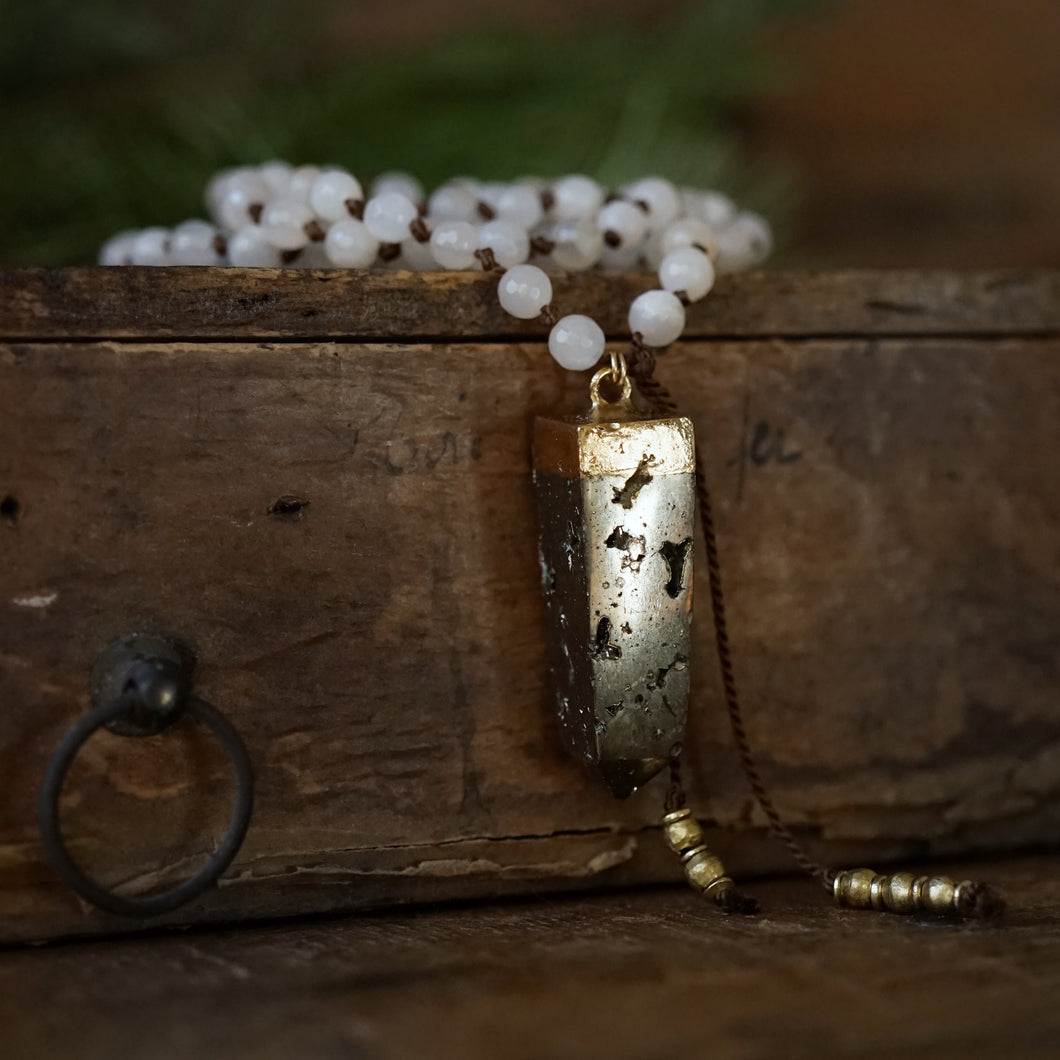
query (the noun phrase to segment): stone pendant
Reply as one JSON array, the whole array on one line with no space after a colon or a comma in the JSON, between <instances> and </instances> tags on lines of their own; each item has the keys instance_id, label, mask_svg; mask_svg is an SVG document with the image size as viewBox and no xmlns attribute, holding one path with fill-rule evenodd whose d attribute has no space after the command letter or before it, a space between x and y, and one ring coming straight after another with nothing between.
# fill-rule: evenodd
<instances>
[{"instance_id":1,"label":"stone pendant","mask_svg":"<svg viewBox=\"0 0 1060 1060\"><path fill-rule=\"evenodd\" d=\"M611 402L599 390L612 373L605 368L593 379L591 410L574 419L537 418L534 431L534 478L539 507L541 572L548 620L549 660L557 715L565 747L598 775L617 798L627 797L664 767L680 749L688 708L695 500L693 427L690 419L642 413L633 403L629 378L623 375L621 396Z\"/></svg>"}]
</instances>

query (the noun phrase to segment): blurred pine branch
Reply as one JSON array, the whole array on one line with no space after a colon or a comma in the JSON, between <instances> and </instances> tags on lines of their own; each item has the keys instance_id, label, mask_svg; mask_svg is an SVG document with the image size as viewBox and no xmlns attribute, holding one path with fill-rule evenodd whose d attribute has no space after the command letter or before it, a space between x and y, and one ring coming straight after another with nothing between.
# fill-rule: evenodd
<instances>
[{"instance_id":1,"label":"blurred pine branch","mask_svg":"<svg viewBox=\"0 0 1060 1060\"><path fill-rule=\"evenodd\" d=\"M412 171L428 185L461 173L495 179L583 171L610 183L653 171L690 184L716 184L775 214L784 204L788 186L784 176L749 168L733 129L732 116L762 93L779 90L786 75L769 64L758 44L768 22L817 9L821 0L708 0L645 23L617 18L560 35L504 25L480 26L401 52L320 61L313 59L334 4L324 0L168 4L106 0L8 0L0 20L0 145L7 163L0 171L0 263L59 264L92 261L102 240L120 228L176 221L203 213L201 194L208 176L221 166L280 157L297 162L335 162L365 177L394 167Z\"/></svg>"}]
</instances>

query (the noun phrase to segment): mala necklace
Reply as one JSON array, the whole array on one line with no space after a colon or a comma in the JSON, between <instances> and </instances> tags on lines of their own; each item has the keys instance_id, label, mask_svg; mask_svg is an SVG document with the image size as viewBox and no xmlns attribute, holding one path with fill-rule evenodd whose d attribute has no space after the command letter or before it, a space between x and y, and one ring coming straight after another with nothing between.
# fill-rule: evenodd
<instances>
[{"instance_id":1,"label":"mala necklace","mask_svg":"<svg viewBox=\"0 0 1060 1060\"><path fill-rule=\"evenodd\" d=\"M758 771L745 729L731 653L710 494L692 427L654 373L656 357L684 333L686 306L708 295L718 273L750 268L768 257L772 240L768 223L719 192L677 187L660 177L644 177L609 194L588 176L572 175L550 182L529 177L510 184L453 179L429 194L408 174L389 173L375 180L366 199L361 182L347 170L273 162L219 172L208 184L205 199L212 221L190 220L170 230L157 227L119 233L100 249L102 265L207 265L482 270L497 272L499 305L513 317L547 323L549 352L564 369L594 369L605 355L605 335L593 318L580 314L557 315L549 272L646 268L658 274L659 288L641 293L629 306L629 350L615 351L591 379L589 411L571 419L538 418L534 430L534 477L541 523L540 554L557 719L565 744L617 797L626 797L662 770L670 770L662 826L668 846L680 857L689 883L726 913L754 913L758 906L736 889L687 804L679 768L689 691L692 549L696 509L702 529L722 686L739 760L768 826L801 869L825 885L839 906L955 917L993 917L1004 910L1002 897L982 882L859 869L835 872L810 857L780 817Z\"/></svg>"}]
</instances>

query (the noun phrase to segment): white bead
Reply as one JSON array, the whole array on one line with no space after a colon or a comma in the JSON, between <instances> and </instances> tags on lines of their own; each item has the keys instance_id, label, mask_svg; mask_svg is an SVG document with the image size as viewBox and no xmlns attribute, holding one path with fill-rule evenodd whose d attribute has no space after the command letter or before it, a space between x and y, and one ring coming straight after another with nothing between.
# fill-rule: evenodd
<instances>
[{"instance_id":1,"label":"white bead","mask_svg":"<svg viewBox=\"0 0 1060 1060\"><path fill-rule=\"evenodd\" d=\"M597 182L584 175L568 175L554 182L551 189L554 200L552 211L554 216L560 220L593 219L602 205L603 191Z\"/></svg>"},{"instance_id":2,"label":"white bead","mask_svg":"<svg viewBox=\"0 0 1060 1060\"><path fill-rule=\"evenodd\" d=\"M371 189L372 198L393 193L402 195L416 205L424 200L424 190L422 184L414 177L407 173L400 171L390 171L378 176L372 184Z\"/></svg>"},{"instance_id":3,"label":"white bead","mask_svg":"<svg viewBox=\"0 0 1060 1060\"><path fill-rule=\"evenodd\" d=\"M98 264L104 266L122 266L131 264L131 251L134 238L138 234L137 230L130 229L118 233L105 242L99 251Z\"/></svg>"},{"instance_id":4,"label":"white bead","mask_svg":"<svg viewBox=\"0 0 1060 1060\"><path fill-rule=\"evenodd\" d=\"M465 187L451 182L441 186L433 192L428 201L428 216L434 220L443 221L451 220L470 221L476 216L477 195Z\"/></svg>"},{"instance_id":5,"label":"white bead","mask_svg":"<svg viewBox=\"0 0 1060 1060\"><path fill-rule=\"evenodd\" d=\"M446 181L447 185L461 188L470 194L478 202L478 194L481 183L478 179L466 176L458 176Z\"/></svg>"},{"instance_id":6,"label":"white bead","mask_svg":"<svg viewBox=\"0 0 1060 1060\"><path fill-rule=\"evenodd\" d=\"M230 265L238 267L278 267L282 264L279 250L267 240L264 233L259 226L251 224L240 229L228 238L227 254Z\"/></svg>"},{"instance_id":7,"label":"white bead","mask_svg":"<svg viewBox=\"0 0 1060 1060\"><path fill-rule=\"evenodd\" d=\"M626 200L617 199L604 204L598 212L596 220L598 229L604 234L613 233L620 241L618 246L637 248L643 240L648 230L648 218L640 207Z\"/></svg>"},{"instance_id":8,"label":"white bead","mask_svg":"<svg viewBox=\"0 0 1060 1060\"><path fill-rule=\"evenodd\" d=\"M640 248L621 246L614 248L605 245L602 250L599 265L602 269L617 271L627 271L635 269L640 263Z\"/></svg>"},{"instance_id":9,"label":"white bead","mask_svg":"<svg viewBox=\"0 0 1060 1060\"><path fill-rule=\"evenodd\" d=\"M313 182L309 189L308 202L310 207L319 218L328 222L334 222L351 216L349 203L363 202L363 190L359 181L345 170L325 170Z\"/></svg>"},{"instance_id":10,"label":"white bead","mask_svg":"<svg viewBox=\"0 0 1060 1060\"><path fill-rule=\"evenodd\" d=\"M675 249L688 246L697 247L712 257L717 254L717 235L714 229L705 222L693 217L685 217L672 222L662 233L660 239L660 249L664 255Z\"/></svg>"},{"instance_id":11,"label":"white bead","mask_svg":"<svg viewBox=\"0 0 1060 1060\"><path fill-rule=\"evenodd\" d=\"M502 308L511 315L520 319L532 319L538 316L543 308L552 301L552 285L547 275L538 267L527 264L521 264L508 269L501 278L498 285L498 297Z\"/></svg>"},{"instance_id":12,"label":"white bead","mask_svg":"<svg viewBox=\"0 0 1060 1060\"><path fill-rule=\"evenodd\" d=\"M258 173L250 170L240 170L228 177L218 190L217 218L226 229L235 230L253 222L254 207L262 207L271 196L268 186Z\"/></svg>"},{"instance_id":13,"label":"white bead","mask_svg":"<svg viewBox=\"0 0 1060 1060\"><path fill-rule=\"evenodd\" d=\"M500 199L506 189L506 185L500 182L486 182L479 185L477 198L480 203L484 204L496 214Z\"/></svg>"},{"instance_id":14,"label":"white bead","mask_svg":"<svg viewBox=\"0 0 1060 1060\"><path fill-rule=\"evenodd\" d=\"M220 208L224 190L229 179L238 171L247 171L247 166L240 170L234 167L226 167L216 172L209 180L205 189L204 200L208 213L217 223L221 223Z\"/></svg>"},{"instance_id":15,"label":"white bead","mask_svg":"<svg viewBox=\"0 0 1060 1060\"><path fill-rule=\"evenodd\" d=\"M308 203L309 192L313 184L321 174L320 167L313 165L302 165L292 171L286 186L283 191L284 197Z\"/></svg>"},{"instance_id":16,"label":"white bead","mask_svg":"<svg viewBox=\"0 0 1060 1060\"><path fill-rule=\"evenodd\" d=\"M639 333L645 345L656 348L666 347L680 337L685 325L685 311L679 299L669 291L651 290L638 296L631 305L628 319L631 333Z\"/></svg>"},{"instance_id":17,"label":"white bead","mask_svg":"<svg viewBox=\"0 0 1060 1060\"><path fill-rule=\"evenodd\" d=\"M464 221L450 221L440 223L431 234L430 244L434 259L442 269L465 270L471 268L476 261L475 252L479 246L478 232L474 226Z\"/></svg>"},{"instance_id":18,"label":"white bead","mask_svg":"<svg viewBox=\"0 0 1060 1060\"><path fill-rule=\"evenodd\" d=\"M400 192L385 192L381 195L372 197L366 204L364 215L364 222L373 236L382 242L398 243L409 236L409 225L416 218L418 211L412 199Z\"/></svg>"},{"instance_id":19,"label":"white bead","mask_svg":"<svg viewBox=\"0 0 1060 1060\"><path fill-rule=\"evenodd\" d=\"M589 369L595 365L604 352L605 338L603 331L593 319L588 316L575 314L563 317L551 330L548 341L550 353L557 362L564 368L577 371Z\"/></svg>"},{"instance_id":20,"label":"white bead","mask_svg":"<svg viewBox=\"0 0 1060 1060\"><path fill-rule=\"evenodd\" d=\"M497 200L496 210L498 219L513 223L528 231L542 219L543 213L540 191L527 183L521 182L506 187Z\"/></svg>"},{"instance_id":21,"label":"white bead","mask_svg":"<svg viewBox=\"0 0 1060 1060\"><path fill-rule=\"evenodd\" d=\"M681 208L680 196L673 184L667 180L657 177L648 177L637 181L623 189L625 196L635 202L641 201L647 204L649 224L653 230L659 230L677 218Z\"/></svg>"},{"instance_id":22,"label":"white bead","mask_svg":"<svg viewBox=\"0 0 1060 1060\"><path fill-rule=\"evenodd\" d=\"M411 236L401 242L401 253L396 260L401 268L416 271L433 271L438 268L430 241L422 242Z\"/></svg>"},{"instance_id":23,"label":"white bead","mask_svg":"<svg viewBox=\"0 0 1060 1060\"><path fill-rule=\"evenodd\" d=\"M369 231L363 221L350 217L332 223L327 232L324 241L324 251L329 261L337 267L354 268L367 268L375 262L379 247L379 241Z\"/></svg>"},{"instance_id":24,"label":"white bead","mask_svg":"<svg viewBox=\"0 0 1060 1060\"><path fill-rule=\"evenodd\" d=\"M169 256L172 264L188 266L216 266L222 264L223 258L217 251L214 244L219 230L204 220L188 220L175 227L170 235L169 246Z\"/></svg>"},{"instance_id":25,"label":"white bead","mask_svg":"<svg viewBox=\"0 0 1060 1060\"><path fill-rule=\"evenodd\" d=\"M592 221L567 221L554 226L548 235L554 244L550 257L559 268L571 271L584 271L595 266L600 259L604 245L603 235Z\"/></svg>"},{"instance_id":26,"label":"white bead","mask_svg":"<svg viewBox=\"0 0 1060 1060\"><path fill-rule=\"evenodd\" d=\"M651 271L656 272L664 256L661 241L661 232L652 232L646 239L641 247L641 259L644 265Z\"/></svg>"},{"instance_id":27,"label":"white bead","mask_svg":"<svg viewBox=\"0 0 1060 1060\"><path fill-rule=\"evenodd\" d=\"M724 272L733 272L757 266L768 257L772 247L772 234L768 223L759 215L747 212L739 214L733 222L718 233L718 270Z\"/></svg>"},{"instance_id":28,"label":"white bead","mask_svg":"<svg viewBox=\"0 0 1060 1060\"><path fill-rule=\"evenodd\" d=\"M491 250L497 263L505 268L524 263L529 255L529 238L525 229L507 220L496 219L481 225L478 231L480 245Z\"/></svg>"},{"instance_id":29,"label":"white bead","mask_svg":"<svg viewBox=\"0 0 1060 1060\"><path fill-rule=\"evenodd\" d=\"M305 228L314 218L313 212L307 203L299 200L284 197L271 200L265 207L260 219L260 227L270 243L282 250L294 250L303 248L310 240Z\"/></svg>"},{"instance_id":30,"label":"white bead","mask_svg":"<svg viewBox=\"0 0 1060 1060\"><path fill-rule=\"evenodd\" d=\"M132 239L129 253L131 264L141 266L160 266L170 264L168 243L169 237L169 230L161 227L151 227L137 232Z\"/></svg>"},{"instance_id":31,"label":"white bead","mask_svg":"<svg viewBox=\"0 0 1060 1060\"><path fill-rule=\"evenodd\" d=\"M281 160L271 160L262 164L259 168L259 174L274 195L282 195L287 192L293 171L293 166Z\"/></svg>"},{"instance_id":32,"label":"white bead","mask_svg":"<svg viewBox=\"0 0 1060 1060\"><path fill-rule=\"evenodd\" d=\"M732 199L722 193L714 191L707 191L700 194L697 216L706 223L717 229L726 226L735 218L737 211L736 206Z\"/></svg>"},{"instance_id":33,"label":"white bead","mask_svg":"<svg viewBox=\"0 0 1060 1060\"><path fill-rule=\"evenodd\" d=\"M658 270L659 281L664 290L675 293L683 292L690 301L697 301L706 295L714 284L715 271L710 258L700 249L689 245L672 250L663 257Z\"/></svg>"},{"instance_id":34,"label":"white bead","mask_svg":"<svg viewBox=\"0 0 1060 1060\"><path fill-rule=\"evenodd\" d=\"M531 175L522 175L516 179L515 184L527 187L538 194L539 198L548 188L548 182L542 178Z\"/></svg>"}]
</instances>

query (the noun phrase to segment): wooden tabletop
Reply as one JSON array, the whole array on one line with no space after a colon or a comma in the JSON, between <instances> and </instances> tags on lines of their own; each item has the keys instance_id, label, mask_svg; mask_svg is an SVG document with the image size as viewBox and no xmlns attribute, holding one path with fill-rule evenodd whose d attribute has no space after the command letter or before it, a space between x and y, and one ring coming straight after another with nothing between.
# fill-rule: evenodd
<instances>
[{"instance_id":1,"label":"wooden tabletop","mask_svg":"<svg viewBox=\"0 0 1060 1060\"><path fill-rule=\"evenodd\" d=\"M1012 908L1002 921L953 925L885 915L836 911L816 885L800 880L769 881L753 887L764 913L753 919L723 918L682 887L658 888L586 897L447 907L381 916L315 920L249 929L176 934L8 951L0 956L0 1053L21 1060L57 1055L76 1060L187 1060L276 1060L602 1058L612 1059L809 1057L1052 1058L1060 1044L1060 889L1056 858L1035 857L951 867L952 873L982 876L1004 890Z\"/></svg>"}]
</instances>

